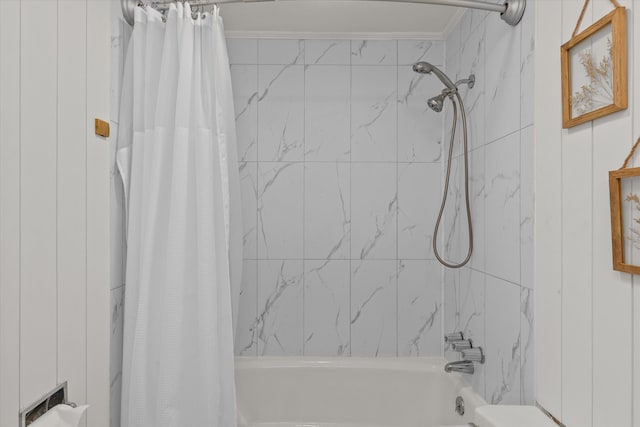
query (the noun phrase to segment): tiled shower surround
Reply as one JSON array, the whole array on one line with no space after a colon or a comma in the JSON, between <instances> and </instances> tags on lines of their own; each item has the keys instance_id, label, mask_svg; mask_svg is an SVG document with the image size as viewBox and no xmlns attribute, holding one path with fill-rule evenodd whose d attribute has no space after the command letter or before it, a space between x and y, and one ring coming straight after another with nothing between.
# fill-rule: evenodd
<instances>
[{"instance_id":1,"label":"tiled shower surround","mask_svg":"<svg viewBox=\"0 0 640 427\"><path fill-rule=\"evenodd\" d=\"M441 354L442 272L431 251L431 236L442 188L442 116L426 109L425 100L443 89L436 78L415 74L410 65L420 59L442 66L444 62L444 43L440 41L398 40L370 41L356 40L263 40L229 39L228 43L234 89L245 225L243 283L236 343L238 355L338 355L381 356Z\"/></svg>"},{"instance_id":2,"label":"tiled shower surround","mask_svg":"<svg viewBox=\"0 0 640 427\"><path fill-rule=\"evenodd\" d=\"M533 179L533 8L531 4L521 23L515 27L506 26L496 14L468 10L458 25L446 39L445 66L451 78L466 78L471 72L477 76L475 88L461 90L468 111L471 189L470 193L474 235L474 253L468 265L459 270L444 269L444 329L448 331L461 330L486 350L486 361L469 380L489 403L520 404L533 404L533 218L534 202ZM451 203L445 214L445 252L453 259L463 259L468 244L464 208L461 150L456 150L453 165L454 176L450 191ZM448 136L451 113L449 108L445 117L445 128ZM458 355L446 349L445 354L448 359L457 361Z\"/></svg>"},{"instance_id":3,"label":"tiled shower surround","mask_svg":"<svg viewBox=\"0 0 640 427\"><path fill-rule=\"evenodd\" d=\"M445 41L397 40L282 40L228 39L235 100L244 215L244 271L235 349L238 355L441 356L443 332L462 330L486 350L487 360L468 380L491 403L533 403L533 42L533 8L532 4L522 23L513 29L502 22L497 15L468 10ZM474 253L469 265L459 270L443 269L432 254L431 241L442 190L451 115L449 103L440 115L429 110L424 102L444 87L435 76L414 74L410 65L422 59L444 68L453 79L476 73L476 87L462 90L469 117L472 220L474 225ZM123 293L122 278L122 218L115 211L113 231L112 338L112 426L119 425ZM462 260L467 246L461 175L463 169L460 139L455 154L449 201L438 240L446 258ZM130 27L119 21L114 29L114 67L121 68ZM119 83L116 78L112 105L116 106ZM446 357L454 361L458 356L444 348Z\"/></svg>"},{"instance_id":4,"label":"tiled shower surround","mask_svg":"<svg viewBox=\"0 0 640 427\"><path fill-rule=\"evenodd\" d=\"M444 42L428 41L229 40L239 137L246 227L244 279L237 339L239 355L349 355L368 356L441 355L442 332L462 330L486 350L487 360L469 380L489 403L533 403L533 108L533 11L529 12L517 28L503 24L498 15L469 10ZM474 89L460 88L468 113L472 218L474 226L474 252L469 264L461 269L440 268L430 247L441 195L452 114L450 103L440 115L426 108L425 101L443 88L438 78L413 74L410 65L421 59L443 67L455 80L477 75ZM445 259L464 260L467 243L463 190L462 136L459 130L452 168L453 175L439 240ZM457 361L458 355L445 349L446 358Z\"/></svg>"}]
</instances>

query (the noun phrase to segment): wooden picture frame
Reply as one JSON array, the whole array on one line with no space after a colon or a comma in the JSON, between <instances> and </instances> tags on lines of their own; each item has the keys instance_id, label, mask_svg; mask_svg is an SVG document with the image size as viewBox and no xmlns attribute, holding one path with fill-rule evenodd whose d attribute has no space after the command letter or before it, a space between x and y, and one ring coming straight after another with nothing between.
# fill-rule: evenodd
<instances>
[{"instance_id":1,"label":"wooden picture frame","mask_svg":"<svg viewBox=\"0 0 640 427\"><path fill-rule=\"evenodd\" d=\"M640 199L633 188L637 188L640 195L640 168L625 168L609 172L611 221L613 269L619 271L635 274L640 274L640 218ZM633 258L637 259L637 265L633 264Z\"/></svg>"},{"instance_id":2,"label":"wooden picture frame","mask_svg":"<svg viewBox=\"0 0 640 427\"><path fill-rule=\"evenodd\" d=\"M563 128L569 128L627 108L628 104L627 71L626 8L618 7L608 14L561 46Z\"/></svg>"}]
</instances>

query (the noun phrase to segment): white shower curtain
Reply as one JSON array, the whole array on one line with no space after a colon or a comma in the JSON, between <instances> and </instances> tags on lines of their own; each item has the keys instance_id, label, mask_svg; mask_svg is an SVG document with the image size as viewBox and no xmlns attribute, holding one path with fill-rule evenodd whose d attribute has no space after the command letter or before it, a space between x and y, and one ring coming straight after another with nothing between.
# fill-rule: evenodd
<instances>
[{"instance_id":1,"label":"white shower curtain","mask_svg":"<svg viewBox=\"0 0 640 427\"><path fill-rule=\"evenodd\" d=\"M136 8L134 29L127 55L123 80L117 158L118 167L124 184L127 212L127 247L121 427L234 427L236 423L232 324L239 293L242 235L234 118L229 67L221 18L216 10L193 19L189 5L171 4L164 23L162 14L150 8Z\"/></svg>"}]
</instances>

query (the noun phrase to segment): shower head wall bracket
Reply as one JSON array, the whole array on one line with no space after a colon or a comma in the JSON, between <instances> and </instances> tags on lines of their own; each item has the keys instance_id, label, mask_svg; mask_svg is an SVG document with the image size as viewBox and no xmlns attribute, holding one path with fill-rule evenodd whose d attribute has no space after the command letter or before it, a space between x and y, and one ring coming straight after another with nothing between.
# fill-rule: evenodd
<instances>
[{"instance_id":1,"label":"shower head wall bracket","mask_svg":"<svg viewBox=\"0 0 640 427\"><path fill-rule=\"evenodd\" d=\"M455 82L455 86L457 87L463 84L467 84L470 89L472 89L474 87L475 83L475 76L476 75L472 74L466 79L462 79Z\"/></svg>"}]
</instances>

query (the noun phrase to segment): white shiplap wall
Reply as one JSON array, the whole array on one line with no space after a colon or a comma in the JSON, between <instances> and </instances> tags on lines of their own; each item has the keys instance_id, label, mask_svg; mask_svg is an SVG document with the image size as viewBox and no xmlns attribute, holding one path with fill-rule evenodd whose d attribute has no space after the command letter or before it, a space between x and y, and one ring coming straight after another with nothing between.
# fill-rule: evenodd
<instances>
[{"instance_id":1,"label":"white shiplap wall","mask_svg":"<svg viewBox=\"0 0 640 427\"><path fill-rule=\"evenodd\" d=\"M627 427L640 425L639 405L634 409L633 396L638 394L639 380L633 381L634 368L637 376L639 352L633 348L634 317L640 309L637 286L631 275L612 270L608 177L607 171L619 168L640 130L640 106L635 83L640 77L640 56L634 55L634 41L640 21L640 1L619 1L628 11L629 109L567 130L561 128L561 90L559 46L570 38L584 0L537 1L536 38L536 134L535 139L536 159L536 269L536 400L569 427ZM612 7L608 0L595 0L588 6L582 29L610 11ZM636 348L640 343L636 336Z\"/></svg>"},{"instance_id":2,"label":"white shiplap wall","mask_svg":"<svg viewBox=\"0 0 640 427\"><path fill-rule=\"evenodd\" d=\"M19 411L63 381L68 381L70 401L92 404L87 417L90 426L108 426L109 382L109 171L108 142L92 133L94 117L109 118L110 3L98 0L1 0L0 8L0 427L18 426Z\"/></svg>"}]
</instances>

